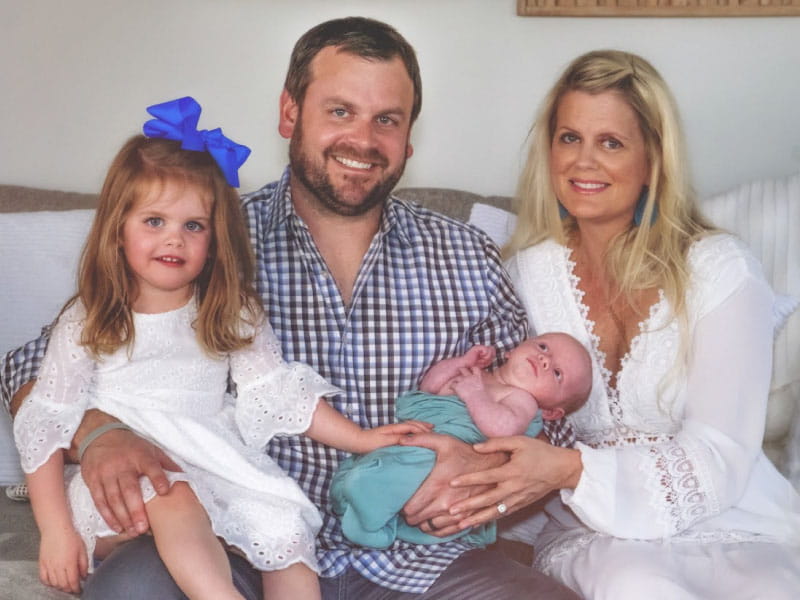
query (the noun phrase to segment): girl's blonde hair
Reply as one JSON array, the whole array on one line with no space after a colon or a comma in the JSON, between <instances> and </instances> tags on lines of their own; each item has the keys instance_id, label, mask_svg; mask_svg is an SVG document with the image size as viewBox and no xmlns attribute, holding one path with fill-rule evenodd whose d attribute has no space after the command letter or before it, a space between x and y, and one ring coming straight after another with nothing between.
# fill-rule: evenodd
<instances>
[{"instance_id":1,"label":"girl's blonde hair","mask_svg":"<svg viewBox=\"0 0 800 600\"><path fill-rule=\"evenodd\" d=\"M122 248L123 225L134 204L168 181L194 186L203 191L210 203L211 238L206 264L194 283L199 313L194 326L200 343L209 354L223 354L251 344L252 338L242 325L244 317L252 326L261 315L260 303L253 287L254 261L237 193L228 185L222 172L208 153L181 149L181 142L138 135L128 140L112 162L100 195L96 214L81 257L78 276L78 293L69 303L79 299L87 310L81 341L93 356L110 353L133 342L134 332L131 304L136 294L136 280L125 259Z\"/></svg>"},{"instance_id":2,"label":"girl's blonde hair","mask_svg":"<svg viewBox=\"0 0 800 600\"><path fill-rule=\"evenodd\" d=\"M712 227L699 212L689 178L684 141L676 104L664 80L651 64L637 55L615 50L600 50L581 55L570 64L546 97L531 130L529 152L519 183L515 200L519 217L516 228L504 250L506 257L550 237L564 245L577 226L571 216L561 219L550 173L550 149L554 135L559 104L565 94L574 91L596 94L611 92L618 94L635 112L644 140L650 168L649 188L641 225L630 224L628 229L613 240L606 256L607 275L632 307L636 307L636 291L661 288L680 319L685 319L685 292L688 282L687 251L693 241L710 231Z\"/></svg>"}]
</instances>

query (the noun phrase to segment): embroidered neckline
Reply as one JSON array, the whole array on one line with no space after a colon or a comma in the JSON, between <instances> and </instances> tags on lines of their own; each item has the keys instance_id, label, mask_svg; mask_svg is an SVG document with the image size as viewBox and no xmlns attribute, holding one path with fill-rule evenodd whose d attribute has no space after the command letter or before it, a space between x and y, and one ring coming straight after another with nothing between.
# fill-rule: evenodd
<instances>
[{"instance_id":1,"label":"embroidered neckline","mask_svg":"<svg viewBox=\"0 0 800 600\"><path fill-rule=\"evenodd\" d=\"M606 366L606 353L600 349L600 338L595 332L595 322L589 318L589 308L583 301L585 292L579 288L580 278L575 272L576 263L572 258L572 249L566 246L561 246L567 271L567 276L576 305L578 309L591 342L592 350L599 366L610 411L615 421L621 424L623 415L619 401L619 385L627 366L635 352L641 344L645 333L651 329L652 323L665 301L665 295L662 288L658 292L658 300L650 306L648 317L638 323L638 332L631 340L629 348L620 361L620 368L617 374L616 387L611 385L612 372Z\"/></svg>"}]
</instances>

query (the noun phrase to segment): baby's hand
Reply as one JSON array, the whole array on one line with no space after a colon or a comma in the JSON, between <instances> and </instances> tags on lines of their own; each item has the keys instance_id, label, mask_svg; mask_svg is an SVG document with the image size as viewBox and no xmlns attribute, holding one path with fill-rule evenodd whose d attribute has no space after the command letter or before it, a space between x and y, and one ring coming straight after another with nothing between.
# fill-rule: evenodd
<instances>
[{"instance_id":1,"label":"baby's hand","mask_svg":"<svg viewBox=\"0 0 800 600\"><path fill-rule=\"evenodd\" d=\"M79 594L81 590L80 581L88 574L88 560L85 545L77 532L70 528L68 531L43 532L40 543L39 562L39 573L40 579L44 584L68 593Z\"/></svg>"},{"instance_id":2,"label":"baby's hand","mask_svg":"<svg viewBox=\"0 0 800 600\"><path fill-rule=\"evenodd\" d=\"M464 356L467 366L472 367L478 367L482 369L491 365L495 358L496 350L494 347L481 345L476 345L471 347Z\"/></svg>"},{"instance_id":3,"label":"baby's hand","mask_svg":"<svg viewBox=\"0 0 800 600\"><path fill-rule=\"evenodd\" d=\"M476 394L485 392L485 388L482 375L482 370L476 367L472 367L468 369L464 368L460 369L459 374L452 379L450 384L454 392L462 399L466 396L471 396Z\"/></svg>"}]
</instances>

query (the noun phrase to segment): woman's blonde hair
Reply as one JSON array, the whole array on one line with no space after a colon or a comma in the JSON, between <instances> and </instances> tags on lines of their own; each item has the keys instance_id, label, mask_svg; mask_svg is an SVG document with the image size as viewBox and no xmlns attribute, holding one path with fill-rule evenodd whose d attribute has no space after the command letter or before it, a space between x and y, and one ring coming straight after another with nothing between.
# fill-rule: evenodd
<instances>
[{"instance_id":1,"label":"woman's blonde hair","mask_svg":"<svg viewBox=\"0 0 800 600\"><path fill-rule=\"evenodd\" d=\"M504 250L505 257L550 237L564 245L576 228L572 216L561 218L550 174L550 150L556 126L557 110L565 93L577 91L593 94L613 92L619 95L635 112L644 139L650 172L649 187L641 224L637 226L632 222L627 230L614 239L606 255L607 275L632 306L636 307L635 292L648 289L662 289L679 317L685 317L685 290L688 282L687 251L692 242L713 228L698 211L688 175L685 146L676 104L664 80L651 64L637 55L615 50L600 50L581 55L570 64L546 97L531 130L529 151L515 199L518 216L516 228Z\"/></svg>"},{"instance_id":2,"label":"woman's blonde hair","mask_svg":"<svg viewBox=\"0 0 800 600\"><path fill-rule=\"evenodd\" d=\"M223 354L245 346L253 340L242 326L243 315L252 326L261 314L260 303L253 287L254 261L237 193L226 183L224 175L208 153L181 149L181 142L138 135L128 140L112 162L100 195L96 214L81 257L78 275L78 293L69 303L79 299L87 310L81 341L93 356L110 353L133 342L134 332L131 304L136 294L136 280L125 259L122 248L122 235L124 223L134 204L168 182L198 187L210 202L211 239L206 264L194 283L199 313L194 326L200 343L209 354Z\"/></svg>"}]
</instances>

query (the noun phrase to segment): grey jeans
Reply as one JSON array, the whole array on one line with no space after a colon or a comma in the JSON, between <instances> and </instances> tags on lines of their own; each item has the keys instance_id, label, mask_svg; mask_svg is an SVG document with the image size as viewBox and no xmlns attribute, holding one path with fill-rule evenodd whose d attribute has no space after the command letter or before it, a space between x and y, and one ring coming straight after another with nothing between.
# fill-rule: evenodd
<instances>
[{"instance_id":1,"label":"grey jeans","mask_svg":"<svg viewBox=\"0 0 800 600\"><path fill-rule=\"evenodd\" d=\"M376 585L350 569L337 578L320 578L323 600L516 600L528 598L540 600L580 600L579 596L550 577L491 550L474 550L464 554L447 568L428 591L422 594L397 592ZM87 581L81 596L82 600L107 600L117 598L132 600L186 600L166 570L157 553L152 536L141 536L117 549L103 561ZM247 600L262 600L260 574L238 555L229 554L235 585Z\"/></svg>"}]
</instances>

